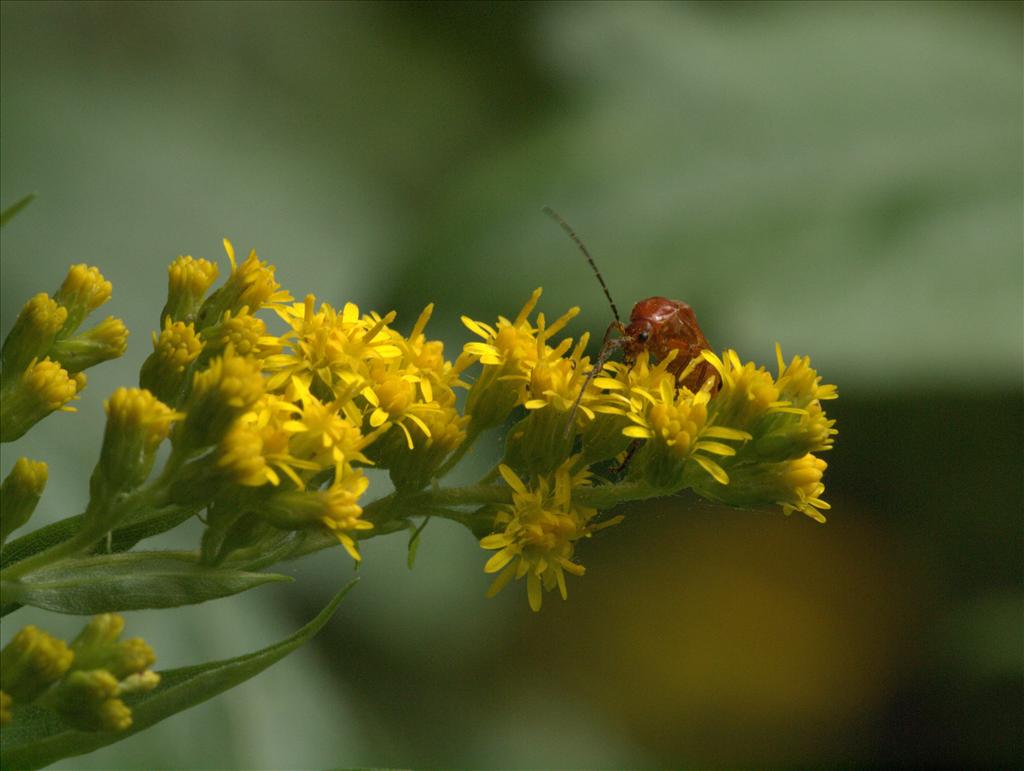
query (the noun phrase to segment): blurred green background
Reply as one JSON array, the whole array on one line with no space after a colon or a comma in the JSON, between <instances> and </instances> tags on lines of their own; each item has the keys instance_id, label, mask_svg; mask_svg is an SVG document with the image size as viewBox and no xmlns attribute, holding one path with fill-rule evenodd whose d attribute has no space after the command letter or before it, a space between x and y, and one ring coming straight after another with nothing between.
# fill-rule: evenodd
<instances>
[{"instance_id":1,"label":"blurred green background","mask_svg":"<svg viewBox=\"0 0 1024 771\"><path fill-rule=\"evenodd\" d=\"M56 288L70 262L96 263L115 286L107 312L124 317L134 336L126 359L94 370L76 415L57 415L2 453L3 473L21 453L49 460L52 475L38 522L77 512L100 441L103 399L116 385L133 383L163 302L166 264L179 253L222 260L221 237L274 263L291 293L397 312L405 331L426 302L438 303L431 329L453 357L468 335L457 319L514 313L536 285L548 315L583 306L570 332L603 332L611 315L582 257L540 209L548 203L568 217L593 251L621 308L658 293L692 303L711 342L771 365L775 340L788 354L807 353L842 396L829 407L841 430L826 479L833 508L827 526L774 513L726 511L686 496L623 509L627 521L578 550L588 575L571 581L569 603L550 597L534 616L519 585L485 601L484 554L465 530L432 522L410 574L402 535L367 542L361 584L314 643L239 689L64 768L307 768L363 765L549 767L1018 762L1022 754L1022 609L1022 7L1019 3L625 4L2 3L2 205L37 190L40 198L2 231L2 330L30 295ZM298 581L190 609L129 614L129 632L146 636L169 667L239 654L276 640L309 618L353 572L340 547L288 567ZM24 610L4 621L3 640L29 621L69 635L79 620ZM479 468L493 461L497 436L468 459ZM194 545L195 528L173 542Z\"/></svg>"}]
</instances>

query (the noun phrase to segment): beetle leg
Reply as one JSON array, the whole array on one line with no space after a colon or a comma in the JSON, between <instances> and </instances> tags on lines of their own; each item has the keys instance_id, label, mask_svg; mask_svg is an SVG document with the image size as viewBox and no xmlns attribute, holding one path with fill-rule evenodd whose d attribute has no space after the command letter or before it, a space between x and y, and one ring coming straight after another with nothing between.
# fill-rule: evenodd
<instances>
[{"instance_id":1,"label":"beetle leg","mask_svg":"<svg viewBox=\"0 0 1024 771\"><path fill-rule=\"evenodd\" d=\"M616 474L620 474L625 471L634 455L643 442L639 439L634 439L627 448L625 452L625 456L623 460L612 472Z\"/></svg>"}]
</instances>

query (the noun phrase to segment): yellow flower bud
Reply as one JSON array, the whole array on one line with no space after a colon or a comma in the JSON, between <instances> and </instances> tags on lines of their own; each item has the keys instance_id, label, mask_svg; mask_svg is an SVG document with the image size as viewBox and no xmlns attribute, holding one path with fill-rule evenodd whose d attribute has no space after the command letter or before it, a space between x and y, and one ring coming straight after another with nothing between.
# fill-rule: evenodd
<instances>
[{"instance_id":1,"label":"yellow flower bud","mask_svg":"<svg viewBox=\"0 0 1024 771\"><path fill-rule=\"evenodd\" d=\"M250 314L247 308L243 308L236 316L229 310L219 322L203 329L202 338L205 344L204 356L222 352L229 344L239 356L259 356L261 352L261 345L266 338L266 324L260 319Z\"/></svg>"},{"instance_id":2,"label":"yellow flower bud","mask_svg":"<svg viewBox=\"0 0 1024 771\"><path fill-rule=\"evenodd\" d=\"M362 509L357 502L369 485L369 481L361 471L355 470L346 473L326 490L318 491L276 491L268 500L265 510L260 512L274 525L283 529L301 529L319 525L325 526L331 530L348 553L357 561L361 559L351 532L372 529L374 524L361 518Z\"/></svg>"},{"instance_id":3,"label":"yellow flower bud","mask_svg":"<svg viewBox=\"0 0 1024 771\"><path fill-rule=\"evenodd\" d=\"M54 298L59 304L67 309L68 315L58 337L66 337L76 330L87 315L111 298L112 284L105 279L98 269L84 264L72 265L63 283Z\"/></svg>"},{"instance_id":4,"label":"yellow flower bud","mask_svg":"<svg viewBox=\"0 0 1024 771\"><path fill-rule=\"evenodd\" d=\"M116 390L104 403L107 420L100 457L90 482L92 500L86 518L105 516L101 513L114 494L135 488L147 479L153 463L157 446L168 436L172 422L183 417L162 403L149 390L123 387ZM103 529L108 529L114 524L108 521Z\"/></svg>"},{"instance_id":5,"label":"yellow flower bud","mask_svg":"<svg viewBox=\"0 0 1024 771\"><path fill-rule=\"evenodd\" d=\"M29 300L22 308L10 332L4 342L2 351L0 355L5 379L21 373L33 359L40 359L48 354L58 333L67 321L68 311L45 293L40 293Z\"/></svg>"},{"instance_id":6,"label":"yellow flower bud","mask_svg":"<svg viewBox=\"0 0 1024 771\"><path fill-rule=\"evenodd\" d=\"M16 701L27 703L32 701L67 672L75 656L65 642L51 636L32 625L21 628L0 653L0 688Z\"/></svg>"},{"instance_id":7,"label":"yellow flower bud","mask_svg":"<svg viewBox=\"0 0 1024 771\"><path fill-rule=\"evenodd\" d=\"M6 442L19 438L35 424L56 410L75 411L68 403L75 398L84 385L85 379L82 373L71 376L57 363L49 359L38 361L33 360L18 379L4 383L0 397L0 439Z\"/></svg>"},{"instance_id":8,"label":"yellow flower bud","mask_svg":"<svg viewBox=\"0 0 1024 771\"><path fill-rule=\"evenodd\" d=\"M140 385L149 390L168 405L178 406L188 383L190 365L197 359L203 349L203 344L196 332L193 324L175 321L166 316L163 329L159 334L153 333L154 352L145 360L140 373Z\"/></svg>"},{"instance_id":9,"label":"yellow flower bud","mask_svg":"<svg viewBox=\"0 0 1024 771\"><path fill-rule=\"evenodd\" d=\"M127 349L128 330L122 320L113 317L109 317L98 325L83 333L58 340L52 347L51 355L70 373L76 373L105 361L122 356Z\"/></svg>"},{"instance_id":10,"label":"yellow flower bud","mask_svg":"<svg viewBox=\"0 0 1024 771\"><path fill-rule=\"evenodd\" d=\"M31 516L44 490L48 476L47 464L43 462L21 457L16 462L12 470L0 488L0 545L6 540L9 534L26 523Z\"/></svg>"},{"instance_id":11,"label":"yellow flower bud","mask_svg":"<svg viewBox=\"0 0 1024 771\"><path fill-rule=\"evenodd\" d=\"M252 407L263 394L264 385L257 360L236 355L229 349L224 356L213 359L207 368L194 376L192 390L185 404L186 417L175 435L175 447L181 443L190 448L208 447L218 443L237 418Z\"/></svg>"},{"instance_id":12,"label":"yellow flower bud","mask_svg":"<svg viewBox=\"0 0 1024 771\"><path fill-rule=\"evenodd\" d=\"M254 250L241 265L236 263L234 248L226 238L224 246L232 266L232 272L223 286L207 298L198 311L196 319L196 328L201 331L216 323L224 316L225 312L240 313L243 307L248 307L250 314L267 305L275 306L292 300L291 295L281 289L274 276L274 266L260 261Z\"/></svg>"},{"instance_id":13,"label":"yellow flower bud","mask_svg":"<svg viewBox=\"0 0 1024 771\"><path fill-rule=\"evenodd\" d=\"M119 692L119 681L108 671L99 669L73 671L47 696L46 703L56 711L66 723L79 730L92 731L124 731L132 725L132 712L117 696Z\"/></svg>"},{"instance_id":14,"label":"yellow flower bud","mask_svg":"<svg viewBox=\"0 0 1024 771\"><path fill-rule=\"evenodd\" d=\"M195 260L190 256L180 256L168 266L168 297L167 302L161 313L161 325L165 325L169 322L191 322L204 296L217 277L219 272L217 265L204 259Z\"/></svg>"}]
</instances>

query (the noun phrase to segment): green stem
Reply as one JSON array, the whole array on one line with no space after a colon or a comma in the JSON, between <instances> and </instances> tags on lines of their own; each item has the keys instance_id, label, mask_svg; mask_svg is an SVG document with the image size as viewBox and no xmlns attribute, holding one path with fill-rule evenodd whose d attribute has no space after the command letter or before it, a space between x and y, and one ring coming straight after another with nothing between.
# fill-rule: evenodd
<instances>
[{"instance_id":1,"label":"green stem","mask_svg":"<svg viewBox=\"0 0 1024 771\"><path fill-rule=\"evenodd\" d=\"M109 532L115 532L122 529L137 529L148 521L157 519L168 514L168 510L160 507L162 488L158 483L137 490L112 505L113 512L103 520L116 523L114 529L97 528L95 524L88 524L90 517L88 510L82 518L83 527L67 539L19 560L0 571L0 577L5 581L15 580L64 558L86 551ZM170 517L170 522L179 523L178 517Z\"/></svg>"},{"instance_id":2,"label":"green stem","mask_svg":"<svg viewBox=\"0 0 1024 771\"><path fill-rule=\"evenodd\" d=\"M672 494L676 490L667 490L653 487L645 482L627 481L616 484L604 485L589 488L585 487L573 490L573 500L585 506L593 507L602 510L608 510L622 503L666 496Z\"/></svg>"},{"instance_id":3,"label":"green stem","mask_svg":"<svg viewBox=\"0 0 1024 771\"><path fill-rule=\"evenodd\" d=\"M81 530L69 539L37 553L18 562L0 572L0 581L12 581L63 558L72 556L88 548L101 538L103 533L95 533L91 527Z\"/></svg>"},{"instance_id":4,"label":"green stem","mask_svg":"<svg viewBox=\"0 0 1024 771\"><path fill-rule=\"evenodd\" d=\"M465 487L449 488L440 488L436 490L427 490L409 497L408 500L413 503L420 502L428 506L454 506L496 504L510 503L512 499L512 492L510 488L491 485L470 485Z\"/></svg>"}]
</instances>

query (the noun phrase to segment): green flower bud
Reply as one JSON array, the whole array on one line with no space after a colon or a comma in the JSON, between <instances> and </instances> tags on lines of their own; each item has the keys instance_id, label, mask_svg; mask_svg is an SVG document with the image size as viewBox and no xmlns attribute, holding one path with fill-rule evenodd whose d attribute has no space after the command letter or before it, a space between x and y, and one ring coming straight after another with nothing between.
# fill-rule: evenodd
<instances>
[{"instance_id":1,"label":"green flower bud","mask_svg":"<svg viewBox=\"0 0 1024 771\"><path fill-rule=\"evenodd\" d=\"M503 377L504 368L488 366L484 368L480 376L469 389L466 400L465 411L470 417L469 432L477 433L502 424L517 404L519 397L519 388L514 381Z\"/></svg>"},{"instance_id":2,"label":"green flower bud","mask_svg":"<svg viewBox=\"0 0 1024 771\"><path fill-rule=\"evenodd\" d=\"M366 455L382 468L388 468L391 479L397 489L409 491L419 490L428 485L445 460L465 441L469 417L460 415L452 406L424 412L420 418L430 432L426 435L418 422L410 422L407 430L411 436L412 448L402 426L392 425L390 429L367 448Z\"/></svg>"},{"instance_id":3,"label":"green flower bud","mask_svg":"<svg viewBox=\"0 0 1024 771\"><path fill-rule=\"evenodd\" d=\"M112 317L108 318L83 334L61 339L54 344L51 354L69 373L79 372L102 362L122 356L127 349L128 330L122 320Z\"/></svg>"},{"instance_id":4,"label":"green flower bud","mask_svg":"<svg viewBox=\"0 0 1024 771\"><path fill-rule=\"evenodd\" d=\"M632 424L628 417L618 412L602 412L596 407L594 418L588 421L582 432L582 457L581 466L587 466L616 457L627 449L632 440L622 432Z\"/></svg>"},{"instance_id":5,"label":"green flower bud","mask_svg":"<svg viewBox=\"0 0 1024 771\"><path fill-rule=\"evenodd\" d=\"M71 644L71 648L75 655L72 670L89 670L102 669L107 671L119 680L146 670L155 663L156 657L151 647L141 638L137 637L122 641L118 640L124 628L124 618L116 614L102 614L93 617Z\"/></svg>"},{"instance_id":6,"label":"green flower bud","mask_svg":"<svg viewBox=\"0 0 1024 771\"><path fill-rule=\"evenodd\" d=\"M820 512L831 507L821 498L825 488L821 480L827 465L825 461L810 454L801 458L789 460L779 463L758 463L729 466L729 485L718 485L706 478L694 478L692 487L694 491L706 498L732 506L749 507L778 504L787 515L797 510L820 522L825 522L825 517Z\"/></svg>"},{"instance_id":7,"label":"green flower bud","mask_svg":"<svg viewBox=\"0 0 1024 771\"><path fill-rule=\"evenodd\" d=\"M6 540L9 534L26 523L31 516L44 490L48 476L48 468L46 462L36 461L23 457L17 460L12 470L0 487L0 545Z\"/></svg>"},{"instance_id":8,"label":"green flower bud","mask_svg":"<svg viewBox=\"0 0 1024 771\"><path fill-rule=\"evenodd\" d=\"M90 482L91 500L87 518L101 517L115 494L136 488L146 480L152 467L157 447L168 435L172 422L182 416L163 404L146 389L122 388L116 390L104 404L107 420L100 457ZM105 523L103 530L109 529L113 523Z\"/></svg>"},{"instance_id":9,"label":"green flower bud","mask_svg":"<svg viewBox=\"0 0 1024 771\"><path fill-rule=\"evenodd\" d=\"M132 712L117 695L120 691L118 681L110 672L102 670L73 671L48 696L45 704L55 710L68 725L83 731L124 731L132 725Z\"/></svg>"},{"instance_id":10,"label":"green flower bud","mask_svg":"<svg viewBox=\"0 0 1024 771\"><path fill-rule=\"evenodd\" d=\"M571 453L576 436L568 428L573 417L570 412L560 410L550 405L539 409L531 410L529 415L511 428L506 441L505 464L513 468L525 471L529 475L540 475L552 472L562 464Z\"/></svg>"},{"instance_id":11,"label":"green flower bud","mask_svg":"<svg viewBox=\"0 0 1024 771\"><path fill-rule=\"evenodd\" d=\"M272 524L282 529L293 530L322 525L330 529L353 559L360 560L351 532L372 529L374 524L362 518L362 509L357 502L369 485L369 481L361 471L350 471L325 490L317 491L283 490L273 492L259 514Z\"/></svg>"}]
</instances>

